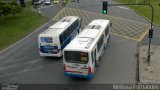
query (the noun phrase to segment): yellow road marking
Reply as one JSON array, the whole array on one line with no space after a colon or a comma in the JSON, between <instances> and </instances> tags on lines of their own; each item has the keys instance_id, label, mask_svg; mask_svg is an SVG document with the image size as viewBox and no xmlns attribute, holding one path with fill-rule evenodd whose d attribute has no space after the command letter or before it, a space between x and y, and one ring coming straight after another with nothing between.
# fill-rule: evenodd
<instances>
[{"instance_id":1,"label":"yellow road marking","mask_svg":"<svg viewBox=\"0 0 160 90\"><path fill-rule=\"evenodd\" d=\"M149 28L146 29L146 30L141 36L138 40L139 41L141 41L149 31Z\"/></svg>"},{"instance_id":2,"label":"yellow road marking","mask_svg":"<svg viewBox=\"0 0 160 90\"><path fill-rule=\"evenodd\" d=\"M113 16L105 15L95 12L91 12L83 10L71 8L69 8L66 7L58 13L53 19L56 20L60 19L59 16L63 16L61 18L64 16L69 15L77 15L81 16L82 20L83 20L82 23L84 26L88 24L91 20L95 18L97 19L101 18L103 19L107 19L111 20L111 21L113 24L111 33L114 35L120 36L126 38L137 41L141 41L144 37L147 34L148 30L145 30L144 27L147 27L148 29L149 25L147 24L131 20L124 19L117 17Z\"/></svg>"},{"instance_id":3,"label":"yellow road marking","mask_svg":"<svg viewBox=\"0 0 160 90\"><path fill-rule=\"evenodd\" d=\"M64 7L57 15L53 17L53 20L56 20L56 17L59 16L60 13L66 9Z\"/></svg>"},{"instance_id":4,"label":"yellow road marking","mask_svg":"<svg viewBox=\"0 0 160 90\"><path fill-rule=\"evenodd\" d=\"M139 41L136 39L125 36L119 34L113 33L111 31L111 34L122 37L129 39L136 41Z\"/></svg>"}]
</instances>

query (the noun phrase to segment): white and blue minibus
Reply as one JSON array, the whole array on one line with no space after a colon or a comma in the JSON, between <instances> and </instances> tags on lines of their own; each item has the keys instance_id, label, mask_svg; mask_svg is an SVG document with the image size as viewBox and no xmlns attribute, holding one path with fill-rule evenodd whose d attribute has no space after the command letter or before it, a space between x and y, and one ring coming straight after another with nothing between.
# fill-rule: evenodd
<instances>
[{"instance_id":1,"label":"white and blue minibus","mask_svg":"<svg viewBox=\"0 0 160 90\"><path fill-rule=\"evenodd\" d=\"M39 48L40 56L46 56L61 57L63 53L62 53L65 46L70 43L70 42L81 30L80 26L81 24L81 20L79 16L67 16L63 18L53 25L51 26L43 32L39 34L38 39Z\"/></svg>"}]
</instances>

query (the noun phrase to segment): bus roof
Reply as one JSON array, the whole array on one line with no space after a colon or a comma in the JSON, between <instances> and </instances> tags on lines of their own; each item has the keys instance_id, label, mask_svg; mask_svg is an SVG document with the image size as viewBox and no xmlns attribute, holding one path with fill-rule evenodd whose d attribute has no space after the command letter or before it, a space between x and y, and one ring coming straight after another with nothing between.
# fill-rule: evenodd
<instances>
[{"instance_id":1,"label":"bus roof","mask_svg":"<svg viewBox=\"0 0 160 90\"><path fill-rule=\"evenodd\" d=\"M77 51L77 50L80 51L87 51L91 49L95 46L96 43L99 39L101 35L102 32L103 34L103 29L105 29L109 23L109 20L97 19L95 20L94 20L82 30L82 32L69 43L64 50Z\"/></svg>"},{"instance_id":2,"label":"bus roof","mask_svg":"<svg viewBox=\"0 0 160 90\"><path fill-rule=\"evenodd\" d=\"M46 36L57 36L62 33L65 29L69 27L73 22L79 18L78 16L67 16L63 18L57 22L55 24L51 26L43 32L39 35Z\"/></svg>"}]
</instances>

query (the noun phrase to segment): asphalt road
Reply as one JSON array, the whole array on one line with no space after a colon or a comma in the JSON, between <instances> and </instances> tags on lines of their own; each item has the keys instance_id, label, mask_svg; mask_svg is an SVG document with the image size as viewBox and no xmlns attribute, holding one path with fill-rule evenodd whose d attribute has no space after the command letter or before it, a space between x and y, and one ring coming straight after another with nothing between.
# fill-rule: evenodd
<instances>
[{"instance_id":1,"label":"asphalt road","mask_svg":"<svg viewBox=\"0 0 160 90\"><path fill-rule=\"evenodd\" d=\"M149 23L140 16L135 13L135 12L124 6L109 6L108 9L108 15L110 15L118 17L127 19L140 22L147 23ZM68 7L72 7L88 11L97 12L102 13L102 4L103 0L80 0L80 3L75 2L71 2L68 6ZM106 0L109 1L109 4L119 4L111 0Z\"/></svg>"},{"instance_id":2,"label":"asphalt road","mask_svg":"<svg viewBox=\"0 0 160 90\"><path fill-rule=\"evenodd\" d=\"M128 39L113 35L111 37L110 43L105 51L101 61L100 63L100 67L98 69L94 78L90 80L81 79L66 77L63 75L63 71L62 58L52 58L40 57L38 52L38 48L37 39L38 34L45 30L45 28L56 22L57 21L50 21L45 25L41 27L34 32L32 34L21 41L14 46L0 53L0 83L9 83L30 84L58 84L60 85L65 84L69 84L73 85L74 84L79 85L81 86L73 87L77 89L78 90L82 89L81 85L94 85L103 84L124 83L128 83L132 84L137 82L136 77L136 67L137 63L135 55L136 55L137 43L136 41ZM138 21L145 22L142 18L134 14L132 14L133 12L127 9L117 7L113 8L108 9L115 12L113 12L108 14L118 16L123 18L123 17L127 18L131 20L133 19ZM99 4L102 2L98 0L80 0L80 3L78 3L78 7L76 2L71 2L68 7L72 7L90 11L94 10L93 9L92 7L88 8L82 7L80 5L94 5L98 3ZM62 7L57 6L53 7L43 8L42 13L50 17L55 16L57 13ZM101 10L100 7L94 7L95 12ZM92 88L92 90L99 90L99 88ZM120 12L116 15L117 8ZM69 89L64 89L64 88L61 90L71 90ZM63 86L65 87L69 87L70 89L70 86ZM127 15L128 12L131 15ZM102 88L100 85L98 86ZM88 86L84 87L87 88ZM109 87L112 88L112 86Z\"/></svg>"}]
</instances>

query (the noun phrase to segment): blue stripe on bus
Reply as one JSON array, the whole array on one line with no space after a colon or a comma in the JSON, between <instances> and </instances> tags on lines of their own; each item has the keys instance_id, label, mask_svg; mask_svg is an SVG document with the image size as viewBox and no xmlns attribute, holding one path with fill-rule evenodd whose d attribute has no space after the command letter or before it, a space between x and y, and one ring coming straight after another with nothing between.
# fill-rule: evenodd
<instances>
[{"instance_id":1,"label":"blue stripe on bus","mask_svg":"<svg viewBox=\"0 0 160 90\"><path fill-rule=\"evenodd\" d=\"M50 53L55 54L59 52L53 52L53 50L57 50L58 48L58 46L53 46L50 45L46 46L40 46L40 49L41 53Z\"/></svg>"},{"instance_id":2,"label":"blue stripe on bus","mask_svg":"<svg viewBox=\"0 0 160 90\"><path fill-rule=\"evenodd\" d=\"M77 27L69 36L63 43L61 46L61 50L63 50L71 41L76 35L76 34L80 32L80 27ZM50 45L46 46L40 46L40 49L41 53L47 53L56 54L59 52L53 52L53 50L58 49L58 46L53 46ZM49 48L49 49L48 50L48 48Z\"/></svg>"},{"instance_id":3,"label":"blue stripe on bus","mask_svg":"<svg viewBox=\"0 0 160 90\"><path fill-rule=\"evenodd\" d=\"M76 74L64 72L64 75L67 76L74 77L83 78L92 79L94 76L94 74L90 74L86 75L85 76L80 74Z\"/></svg>"},{"instance_id":4,"label":"blue stripe on bus","mask_svg":"<svg viewBox=\"0 0 160 90\"><path fill-rule=\"evenodd\" d=\"M70 35L63 43L61 46L61 50L63 50L71 41L76 35L76 34L80 32L80 27L77 27Z\"/></svg>"}]
</instances>

